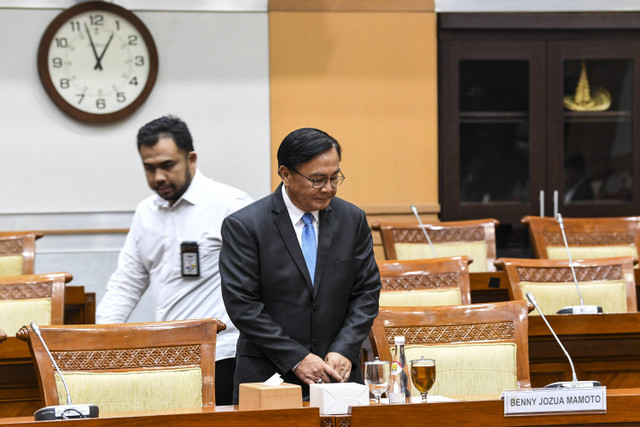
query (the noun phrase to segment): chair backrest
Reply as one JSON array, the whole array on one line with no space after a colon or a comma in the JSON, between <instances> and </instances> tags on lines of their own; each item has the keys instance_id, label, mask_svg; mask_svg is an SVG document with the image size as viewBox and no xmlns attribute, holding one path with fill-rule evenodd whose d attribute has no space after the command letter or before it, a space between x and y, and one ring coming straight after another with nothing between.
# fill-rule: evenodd
<instances>
[{"instance_id":1,"label":"chair backrest","mask_svg":"<svg viewBox=\"0 0 640 427\"><path fill-rule=\"evenodd\" d=\"M382 287L380 295L380 306L423 306L471 304L469 272L469 265L472 260L467 256L455 256L457 257L437 258L413 260L393 260L377 262L380 272Z\"/></svg>"},{"instance_id":2,"label":"chair backrest","mask_svg":"<svg viewBox=\"0 0 640 427\"><path fill-rule=\"evenodd\" d=\"M422 357L436 359L436 381L431 391L435 395L453 396L487 394L499 394L505 389L530 386L528 358L528 306L524 300L503 302L441 307L395 307L381 308L370 333L373 351L382 360L392 360L392 350L395 336L401 335L405 337L405 351L408 361ZM418 394L414 387L413 394Z\"/></svg>"},{"instance_id":3,"label":"chair backrest","mask_svg":"<svg viewBox=\"0 0 640 427\"><path fill-rule=\"evenodd\" d=\"M118 324L91 325L43 326L39 329L67 383L74 403L92 403L99 406L101 413L110 412L186 408L202 406L215 406L215 350L217 333L227 327L216 319L193 320ZM24 339L28 335L29 346L35 363L42 398L45 405L66 404L66 392L40 340L29 326L20 331L19 337Z\"/></svg>"},{"instance_id":4,"label":"chair backrest","mask_svg":"<svg viewBox=\"0 0 640 427\"><path fill-rule=\"evenodd\" d=\"M34 231L21 231L17 232L0 232L0 276L10 276L24 274L34 274L35 250L35 240L42 237L43 233Z\"/></svg>"},{"instance_id":5,"label":"chair backrest","mask_svg":"<svg viewBox=\"0 0 640 427\"><path fill-rule=\"evenodd\" d=\"M508 280L509 291L511 300L525 299L526 292L531 292L545 315L552 314L565 307L579 305L580 303L569 260L523 259L501 258L496 261L497 265L504 270ZM585 305L600 305L605 313L626 312L637 312L637 299L632 256L625 257L573 260L573 267ZM531 314L537 314L536 310Z\"/></svg>"},{"instance_id":6,"label":"chair backrest","mask_svg":"<svg viewBox=\"0 0 640 427\"><path fill-rule=\"evenodd\" d=\"M0 277L0 326L7 334L14 335L24 325L28 325L32 320L39 324L64 324L64 306L65 284L71 281L73 277L70 273L57 273L9 276Z\"/></svg>"},{"instance_id":7,"label":"chair backrest","mask_svg":"<svg viewBox=\"0 0 640 427\"><path fill-rule=\"evenodd\" d=\"M495 271L496 248L495 227L500 223L494 219L477 219L479 220L454 221L429 224L424 224L424 228L432 242L438 258L462 255L468 255L475 261L470 267L470 272L478 272ZM380 232L381 239L386 259L395 260L434 258L433 254L421 226L417 223L403 222L374 222L371 227Z\"/></svg>"},{"instance_id":8,"label":"chair backrest","mask_svg":"<svg viewBox=\"0 0 640 427\"><path fill-rule=\"evenodd\" d=\"M563 218L565 232L572 259L585 259L632 256L638 261L638 247L640 247L640 217L605 217L601 218ZM555 218L547 217L526 216L520 221L527 225L536 257L544 259L569 259L559 225Z\"/></svg>"}]
</instances>

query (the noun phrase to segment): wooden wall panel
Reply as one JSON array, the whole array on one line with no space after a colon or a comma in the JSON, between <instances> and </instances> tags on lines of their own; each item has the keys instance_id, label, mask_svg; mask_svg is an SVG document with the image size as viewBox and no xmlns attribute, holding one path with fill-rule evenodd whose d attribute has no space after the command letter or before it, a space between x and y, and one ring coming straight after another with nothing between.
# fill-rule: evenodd
<instances>
[{"instance_id":1,"label":"wooden wall panel","mask_svg":"<svg viewBox=\"0 0 640 427\"><path fill-rule=\"evenodd\" d=\"M273 9L269 11L272 167L272 187L278 184L276 152L281 141L290 131L302 127L317 127L336 137L343 147L342 169L347 178L337 194L376 215L409 213L410 204L427 207L420 210L422 214L438 213L437 90L437 50L436 15L432 12L388 12L282 11Z\"/></svg>"}]
</instances>

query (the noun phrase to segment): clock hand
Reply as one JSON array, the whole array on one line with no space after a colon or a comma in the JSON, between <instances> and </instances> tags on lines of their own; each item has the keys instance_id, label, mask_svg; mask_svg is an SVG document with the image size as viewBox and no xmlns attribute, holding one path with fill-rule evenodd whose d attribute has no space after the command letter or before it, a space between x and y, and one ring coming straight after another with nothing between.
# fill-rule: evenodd
<instances>
[{"instance_id":1,"label":"clock hand","mask_svg":"<svg viewBox=\"0 0 640 427\"><path fill-rule=\"evenodd\" d=\"M107 49L114 36L114 33L112 33L105 46L100 56L97 58L98 62L94 68L95 69L97 69L99 67L100 70L102 70L101 61L104 56Z\"/></svg>"},{"instance_id":2,"label":"clock hand","mask_svg":"<svg viewBox=\"0 0 640 427\"><path fill-rule=\"evenodd\" d=\"M100 63L100 58L99 58L93 41L89 31L88 27L85 22L85 24L84 24L94 55L97 62L95 67L93 68L102 70L102 67Z\"/></svg>"}]
</instances>

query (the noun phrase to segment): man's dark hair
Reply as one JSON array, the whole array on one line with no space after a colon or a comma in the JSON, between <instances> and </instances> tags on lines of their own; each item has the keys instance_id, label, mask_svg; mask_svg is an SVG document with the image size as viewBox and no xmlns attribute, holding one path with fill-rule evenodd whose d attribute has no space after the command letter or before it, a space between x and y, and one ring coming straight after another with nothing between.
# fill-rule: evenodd
<instances>
[{"instance_id":1,"label":"man's dark hair","mask_svg":"<svg viewBox=\"0 0 640 427\"><path fill-rule=\"evenodd\" d=\"M334 148L336 149L339 159L341 159L341 148L337 140L329 135L325 132L314 128L301 128L290 133L284 138L277 152L278 163L278 167L283 166L295 169L297 165L310 161L314 156Z\"/></svg>"},{"instance_id":2,"label":"man's dark hair","mask_svg":"<svg viewBox=\"0 0 640 427\"><path fill-rule=\"evenodd\" d=\"M192 138L187 126L182 120L174 116L168 115L154 120L146 124L138 131L137 140L138 151L143 146L153 147L161 138L171 138L176 144L178 148L188 153L194 151Z\"/></svg>"}]
</instances>

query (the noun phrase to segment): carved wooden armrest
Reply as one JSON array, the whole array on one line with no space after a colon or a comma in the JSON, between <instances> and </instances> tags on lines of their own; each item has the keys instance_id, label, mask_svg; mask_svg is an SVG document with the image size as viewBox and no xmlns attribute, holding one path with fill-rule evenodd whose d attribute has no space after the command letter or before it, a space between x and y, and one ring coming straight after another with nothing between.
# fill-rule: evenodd
<instances>
[{"instance_id":1,"label":"carved wooden armrest","mask_svg":"<svg viewBox=\"0 0 640 427\"><path fill-rule=\"evenodd\" d=\"M226 330L226 324L223 322L217 319L213 319L217 321L217 333L219 333L222 331Z\"/></svg>"},{"instance_id":2,"label":"carved wooden armrest","mask_svg":"<svg viewBox=\"0 0 640 427\"><path fill-rule=\"evenodd\" d=\"M4 342L7 338L7 336L1 329L0 331L0 343Z\"/></svg>"},{"instance_id":3,"label":"carved wooden armrest","mask_svg":"<svg viewBox=\"0 0 640 427\"><path fill-rule=\"evenodd\" d=\"M27 342L29 341L29 330L28 326L24 325L19 330L16 334L16 337L20 340Z\"/></svg>"}]
</instances>

